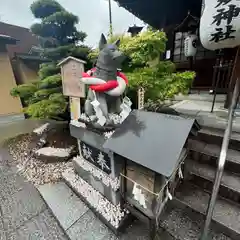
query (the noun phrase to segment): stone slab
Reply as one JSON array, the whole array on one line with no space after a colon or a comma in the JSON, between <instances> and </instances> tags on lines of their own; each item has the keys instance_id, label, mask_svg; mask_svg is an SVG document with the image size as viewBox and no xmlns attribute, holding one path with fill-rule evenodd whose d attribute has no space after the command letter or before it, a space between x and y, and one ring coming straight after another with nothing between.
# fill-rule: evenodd
<instances>
[{"instance_id":1,"label":"stone slab","mask_svg":"<svg viewBox=\"0 0 240 240\"><path fill-rule=\"evenodd\" d=\"M204 179L212 182L213 183L215 179L216 169L217 168L212 167L207 164L200 163L193 160L188 160L188 168L187 168L190 172L191 174L195 175ZM223 186L239 194L240 194L240 177L236 174L232 174L232 173L225 170L223 173L222 179L221 182L221 186Z\"/></svg>"},{"instance_id":2,"label":"stone slab","mask_svg":"<svg viewBox=\"0 0 240 240\"><path fill-rule=\"evenodd\" d=\"M71 240L80 240L78 239L85 240L102 240L109 239L109 237L112 237L112 232L95 216L91 210L89 210L70 228L66 231Z\"/></svg>"},{"instance_id":3,"label":"stone slab","mask_svg":"<svg viewBox=\"0 0 240 240\"><path fill-rule=\"evenodd\" d=\"M233 238L239 239L240 229L239 221L240 217L240 208L238 205L219 197L216 202L213 214L212 220L224 231L228 231L228 234L232 234L230 235L235 237ZM197 187L189 183L185 183L185 184L181 186L177 189L176 194L177 199L183 203L184 205L189 207L197 212L202 214L206 214L207 209L210 197L209 193L208 193Z\"/></svg>"},{"instance_id":4,"label":"stone slab","mask_svg":"<svg viewBox=\"0 0 240 240\"><path fill-rule=\"evenodd\" d=\"M12 114L4 115L0 115L0 125L12 123L18 121L24 120L25 118L24 114L20 113L21 114Z\"/></svg>"},{"instance_id":5,"label":"stone slab","mask_svg":"<svg viewBox=\"0 0 240 240\"><path fill-rule=\"evenodd\" d=\"M141 240L150 240L149 234L149 230L146 224L141 222L137 220L127 229L126 228L126 233L119 237L119 240Z\"/></svg>"},{"instance_id":6,"label":"stone slab","mask_svg":"<svg viewBox=\"0 0 240 240\"><path fill-rule=\"evenodd\" d=\"M6 232L5 232L3 223L2 219L3 221L3 217L0 212L0 240L7 240Z\"/></svg>"},{"instance_id":7,"label":"stone slab","mask_svg":"<svg viewBox=\"0 0 240 240\"><path fill-rule=\"evenodd\" d=\"M0 142L1 142L7 139L15 137L21 134L24 134L32 132L34 129L49 121L43 120L34 120L30 119L26 120L26 119L24 120L17 121L13 122L10 122L3 124L0 123Z\"/></svg>"},{"instance_id":8,"label":"stone slab","mask_svg":"<svg viewBox=\"0 0 240 240\"><path fill-rule=\"evenodd\" d=\"M220 129L225 129L227 124L228 117L227 112L228 111L223 108L223 103L217 102L215 104L213 113L211 113L212 102L206 101L184 100L182 101L177 103L171 106L173 109L182 114L194 117L198 122L201 126L208 127ZM240 117L234 117L233 121L233 125L232 129L236 132L240 132Z\"/></svg>"},{"instance_id":9,"label":"stone slab","mask_svg":"<svg viewBox=\"0 0 240 240\"><path fill-rule=\"evenodd\" d=\"M7 168L9 172L9 168L12 167L14 172L16 172L17 168L15 164L13 163L15 163L11 155L9 154L8 149L4 148L1 144L0 142L0 171L1 171L5 173L5 172ZM1 135L2 134L1 132L1 128L0 131Z\"/></svg>"},{"instance_id":10,"label":"stone slab","mask_svg":"<svg viewBox=\"0 0 240 240\"><path fill-rule=\"evenodd\" d=\"M8 235L8 240L66 240L68 239L64 232L63 231L49 211L50 210L46 210L39 215L33 218L29 221L25 223L15 231L9 232Z\"/></svg>"},{"instance_id":11,"label":"stone slab","mask_svg":"<svg viewBox=\"0 0 240 240\"><path fill-rule=\"evenodd\" d=\"M212 102L213 100L214 95L206 93L202 93L198 94L193 94L183 95L179 95L175 96L175 100L179 101L186 100L204 101L207 101ZM216 102L223 103L224 103L226 99L226 95L224 94L217 94L216 97Z\"/></svg>"},{"instance_id":12,"label":"stone slab","mask_svg":"<svg viewBox=\"0 0 240 240\"><path fill-rule=\"evenodd\" d=\"M98 191L110 201L115 205L119 204L120 200L120 193L119 191L115 192L112 188L113 187L104 185L102 181L96 177L94 177L92 173L84 170L81 165L78 159L74 157L73 162L74 168L75 170L83 180L90 184L94 189ZM104 174L106 174L105 172Z\"/></svg>"},{"instance_id":13,"label":"stone slab","mask_svg":"<svg viewBox=\"0 0 240 240\"><path fill-rule=\"evenodd\" d=\"M205 220L205 216L198 214L191 209L189 208L178 208L174 202L170 201L166 210L161 218L162 220L160 224L162 228L163 228L178 240L196 240L200 239ZM231 240L233 239L229 238L222 233L217 232L214 226L214 229L210 229L210 234L209 239L216 240ZM165 238L161 238L159 239L165 240Z\"/></svg>"},{"instance_id":14,"label":"stone slab","mask_svg":"<svg viewBox=\"0 0 240 240\"><path fill-rule=\"evenodd\" d=\"M46 184L39 187L38 189L40 193L51 210L57 219L64 230L67 230L72 225L84 214L88 211L88 208L76 195L64 182L60 182L58 183L50 184Z\"/></svg>"},{"instance_id":15,"label":"stone slab","mask_svg":"<svg viewBox=\"0 0 240 240\"><path fill-rule=\"evenodd\" d=\"M24 187L23 189L11 195L7 195L4 199L2 197L0 200L0 204L2 212L2 214L4 217L3 221L5 230L6 229L15 229L19 227L26 221L34 217L46 209L46 206L44 202L41 198L37 190L32 187Z\"/></svg>"},{"instance_id":16,"label":"stone slab","mask_svg":"<svg viewBox=\"0 0 240 240\"><path fill-rule=\"evenodd\" d=\"M191 110L201 111L210 112L212 107L212 102L210 101L204 101L188 100L184 100L171 106L173 108L176 110L180 110L184 109ZM224 103L220 103L216 102L214 106L214 109L223 109L223 107Z\"/></svg>"},{"instance_id":17,"label":"stone slab","mask_svg":"<svg viewBox=\"0 0 240 240\"><path fill-rule=\"evenodd\" d=\"M36 191L34 187L21 176L18 174L13 172L11 168L5 168L2 172L0 169L0 197L2 200L6 199L15 193L16 193L22 190L23 189L28 189L28 191ZM0 201L1 203L1 199Z\"/></svg>"},{"instance_id":18,"label":"stone slab","mask_svg":"<svg viewBox=\"0 0 240 240\"><path fill-rule=\"evenodd\" d=\"M80 140L104 152L106 152L106 150L103 146L106 140L103 135L98 134L88 129L82 127L78 127L74 125L70 124L70 133L71 135L79 140Z\"/></svg>"}]
</instances>

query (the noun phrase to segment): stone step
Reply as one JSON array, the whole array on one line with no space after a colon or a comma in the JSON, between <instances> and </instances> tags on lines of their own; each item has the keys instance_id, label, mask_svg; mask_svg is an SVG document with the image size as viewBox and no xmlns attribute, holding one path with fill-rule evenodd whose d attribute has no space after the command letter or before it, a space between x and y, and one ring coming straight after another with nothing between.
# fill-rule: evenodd
<instances>
[{"instance_id":1,"label":"stone step","mask_svg":"<svg viewBox=\"0 0 240 240\"><path fill-rule=\"evenodd\" d=\"M38 190L55 217L64 231L71 240L79 239L83 240L92 239L94 238L103 240L107 238L112 234L105 225L98 220L91 211L64 182L60 182L52 184L46 184L39 187Z\"/></svg>"},{"instance_id":2,"label":"stone step","mask_svg":"<svg viewBox=\"0 0 240 240\"><path fill-rule=\"evenodd\" d=\"M201 162L206 163L215 167L217 166L218 157L219 157L221 149L221 145L211 144L197 140L189 139L188 143L188 147L190 151L189 157L194 160ZM240 152L229 148L227 154L225 169L235 173L240 173Z\"/></svg>"},{"instance_id":3,"label":"stone step","mask_svg":"<svg viewBox=\"0 0 240 240\"><path fill-rule=\"evenodd\" d=\"M216 203L214 211L212 220L221 231L228 236L235 240L240 239L240 226L239 222L240 218L240 207L239 205L225 199L219 197ZM198 187L194 185L187 182L183 184L177 189L176 194L176 198L179 203L179 206L182 205L185 207L188 207L194 211L204 215L206 214L208 205L210 198L210 194L204 191Z\"/></svg>"},{"instance_id":4,"label":"stone step","mask_svg":"<svg viewBox=\"0 0 240 240\"><path fill-rule=\"evenodd\" d=\"M205 142L209 144L215 144L221 147L224 134L224 130L207 127L204 127L199 131L197 136L196 138L201 141ZM240 150L240 133L232 131L230 140L229 144L229 148L236 150Z\"/></svg>"},{"instance_id":5,"label":"stone step","mask_svg":"<svg viewBox=\"0 0 240 240\"><path fill-rule=\"evenodd\" d=\"M186 168L188 172L192 175L192 177L191 181L195 183L195 184L207 189L211 192L213 187L213 183L215 179L216 170L217 169L206 164L204 164L191 160L187 160L186 163ZM224 171L221 183L220 191L220 195L224 197L237 202L240 203L240 176L237 175L227 171Z\"/></svg>"},{"instance_id":6,"label":"stone step","mask_svg":"<svg viewBox=\"0 0 240 240\"><path fill-rule=\"evenodd\" d=\"M178 240L199 240L203 229L204 223L204 216L194 211L188 207L184 207L182 204L180 208L178 202L173 200L168 203L166 210L162 216L162 219L160 224L161 228L165 229L171 236ZM219 231L218 231L216 226L211 225L211 229L209 232L209 239L220 240L233 240ZM165 238L162 239L165 240Z\"/></svg>"},{"instance_id":7,"label":"stone step","mask_svg":"<svg viewBox=\"0 0 240 240\"><path fill-rule=\"evenodd\" d=\"M92 239L105 240L117 240L138 239L149 240L149 233L148 228L138 221L134 221L127 229L125 233L117 237L90 209L86 206L69 186L64 182L59 182L52 184L46 184L39 187L38 190L58 222L70 240L79 240L77 239L86 240ZM163 235L165 240L176 240L169 236L165 233L161 233L161 237Z\"/></svg>"}]
</instances>

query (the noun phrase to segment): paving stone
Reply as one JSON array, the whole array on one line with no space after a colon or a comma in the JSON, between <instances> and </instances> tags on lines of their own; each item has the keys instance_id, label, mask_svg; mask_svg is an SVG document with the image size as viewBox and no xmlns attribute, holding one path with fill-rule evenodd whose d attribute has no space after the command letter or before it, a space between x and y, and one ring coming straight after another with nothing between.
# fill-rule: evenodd
<instances>
[{"instance_id":1,"label":"paving stone","mask_svg":"<svg viewBox=\"0 0 240 240\"><path fill-rule=\"evenodd\" d=\"M29 190L36 191L33 185L32 185L23 178L25 177L23 177L18 174L13 172L11 168L9 168L4 171L5 172L0 173L0 198L3 200L0 200L0 202L5 199L6 199L16 192L20 191L25 188L28 188Z\"/></svg>"},{"instance_id":2,"label":"paving stone","mask_svg":"<svg viewBox=\"0 0 240 240\"><path fill-rule=\"evenodd\" d=\"M68 229L67 233L71 240L104 240L108 238L106 237L112 237L110 230L95 216L91 210L88 210L72 227Z\"/></svg>"},{"instance_id":3,"label":"paving stone","mask_svg":"<svg viewBox=\"0 0 240 240\"><path fill-rule=\"evenodd\" d=\"M239 205L235 204L232 202L218 196L215 206L212 218L219 227L223 226L229 229L233 234L238 235L240 234L240 227L239 223L240 215L240 209ZM205 214L206 213L210 197L208 193L198 187L188 183L185 183L177 189L176 194L177 199L181 201L185 206L189 207L197 212Z\"/></svg>"},{"instance_id":4,"label":"paving stone","mask_svg":"<svg viewBox=\"0 0 240 240\"><path fill-rule=\"evenodd\" d=\"M103 240L120 240L120 238L115 235L116 234L110 233L106 236L105 236Z\"/></svg>"},{"instance_id":5,"label":"paving stone","mask_svg":"<svg viewBox=\"0 0 240 240\"><path fill-rule=\"evenodd\" d=\"M68 239L54 218L49 211L50 210L45 210L44 212L27 222L15 231L10 232L8 235L8 240L66 240Z\"/></svg>"},{"instance_id":6,"label":"paving stone","mask_svg":"<svg viewBox=\"0 0 240 240\"><path fill-rule=\"evenodd\" d=\"M15 165L15 162L9 152L8 149L2 146L1 141L0 144L0 167L1 165L0 169L1 171L1 167L13 167L13 166L17 169Z\"/></svg>"},{"instance_id":7,"label":"paving stone","mask_svg":"<svg viewBox=\"0 0 240 240\"><path fill-rule=\"evenodd\" d=\"M128 239L135 240L150 240L149 235L149 230L147 226L143 223L137 220L138 221L133 222L133 223L126 231L121 237L120 235L120 240L130 240Z\"/></svg>"},{"instance_id":8,"label":"paving stone","mask_svg":"<svg viewBox=\"0 0 240 240\"><path fill-rule=\"evenodd\" d=\"M117 237L112 233L106 236L105 236L104 240L150 240L150 236L148 227L143 223L137 220L135 221L134 221L132 225L131 225L126 229L124 233ZM154 240L175 240L175 238L173 237L167 232L162 229L161 230L156 236Z\"/></svg>"},{"instance_id":9,"label":"paving stone","mask_svg":"<svg viewBox=\"0 0 240 240\"><path fill-rule=\"evenodd\" d=\"M2 218L3 218L0 213L0 240L7 240L6 233L4 229Z\"/></svg>"},{"instance_id":10,"label":"paving stone","mask_svg":"<svg viewBox=\"0 0 240 240\"><path fill-rule=\"evenodd\" d=\"M47 208L44 202L41 198L37 190L35 189L31 186L32 187L25 187L20 191L19 191L4 199L0 199L1 208L2 210L2 214L4 217L3 221L5 229L14 229L20 226L27 220L35 216Z\"/></svg>"},{"instance_id":11,"label":"paving stone","mask_svg":"<svg viewBox=\"0 0 240 240\"><path fill-rule=\"evenodd\" d=\"M58 182L60 183L50 184L46 184L39 187L39 191L42 196L52 211L55 216L58 220L63 228L64 229L66 230L74 223L84 214L88 211L88 208L76 195L64 182Z\"/></svg>"}]
</instances>

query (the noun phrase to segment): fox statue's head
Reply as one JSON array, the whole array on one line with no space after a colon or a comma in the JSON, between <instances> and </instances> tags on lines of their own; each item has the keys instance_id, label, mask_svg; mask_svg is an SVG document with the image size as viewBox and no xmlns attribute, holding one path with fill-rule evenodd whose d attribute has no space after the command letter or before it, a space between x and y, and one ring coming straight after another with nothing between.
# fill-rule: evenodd
<instances>
[{"instance_id":1,"label":"fox statue's head","mask_svg":"<svg viewBox=\"0 0 240 240\"><path fill-rule=\"evenodd\" d=\"M96 65L98 68L103 69L109 71L115 71L120 68L122 63L125 58L122 52L118 50L119 44L120 44L120 40L116 40L114 43L110 44L108 44L106 39L104 35L102 33L99 45L99 51L100 49L99 55L97 60Z\"/></svg>"}]
</instances>

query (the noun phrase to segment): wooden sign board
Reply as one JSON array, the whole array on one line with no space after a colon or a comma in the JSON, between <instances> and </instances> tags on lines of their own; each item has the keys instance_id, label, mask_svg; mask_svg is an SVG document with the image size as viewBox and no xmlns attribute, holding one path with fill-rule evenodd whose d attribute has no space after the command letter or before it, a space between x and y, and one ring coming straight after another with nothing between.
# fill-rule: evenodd
<instances>
[{"instance_id":1,"label":"wooden sign board","mask_svg":"<svg viewBox=\"0 0 240 240\"><path fill-rule=\"evenodd\" d=\"M85 86L80 80L82 76L82 72L84 71L84 64L85 62L81 60L73 58L74 57L68 57L68 58L64 60L60 63L58 64L61 66L62 82L63 90L63 94L66 96L72 97L85 98Z\"/></svg>"}]
</instances>

